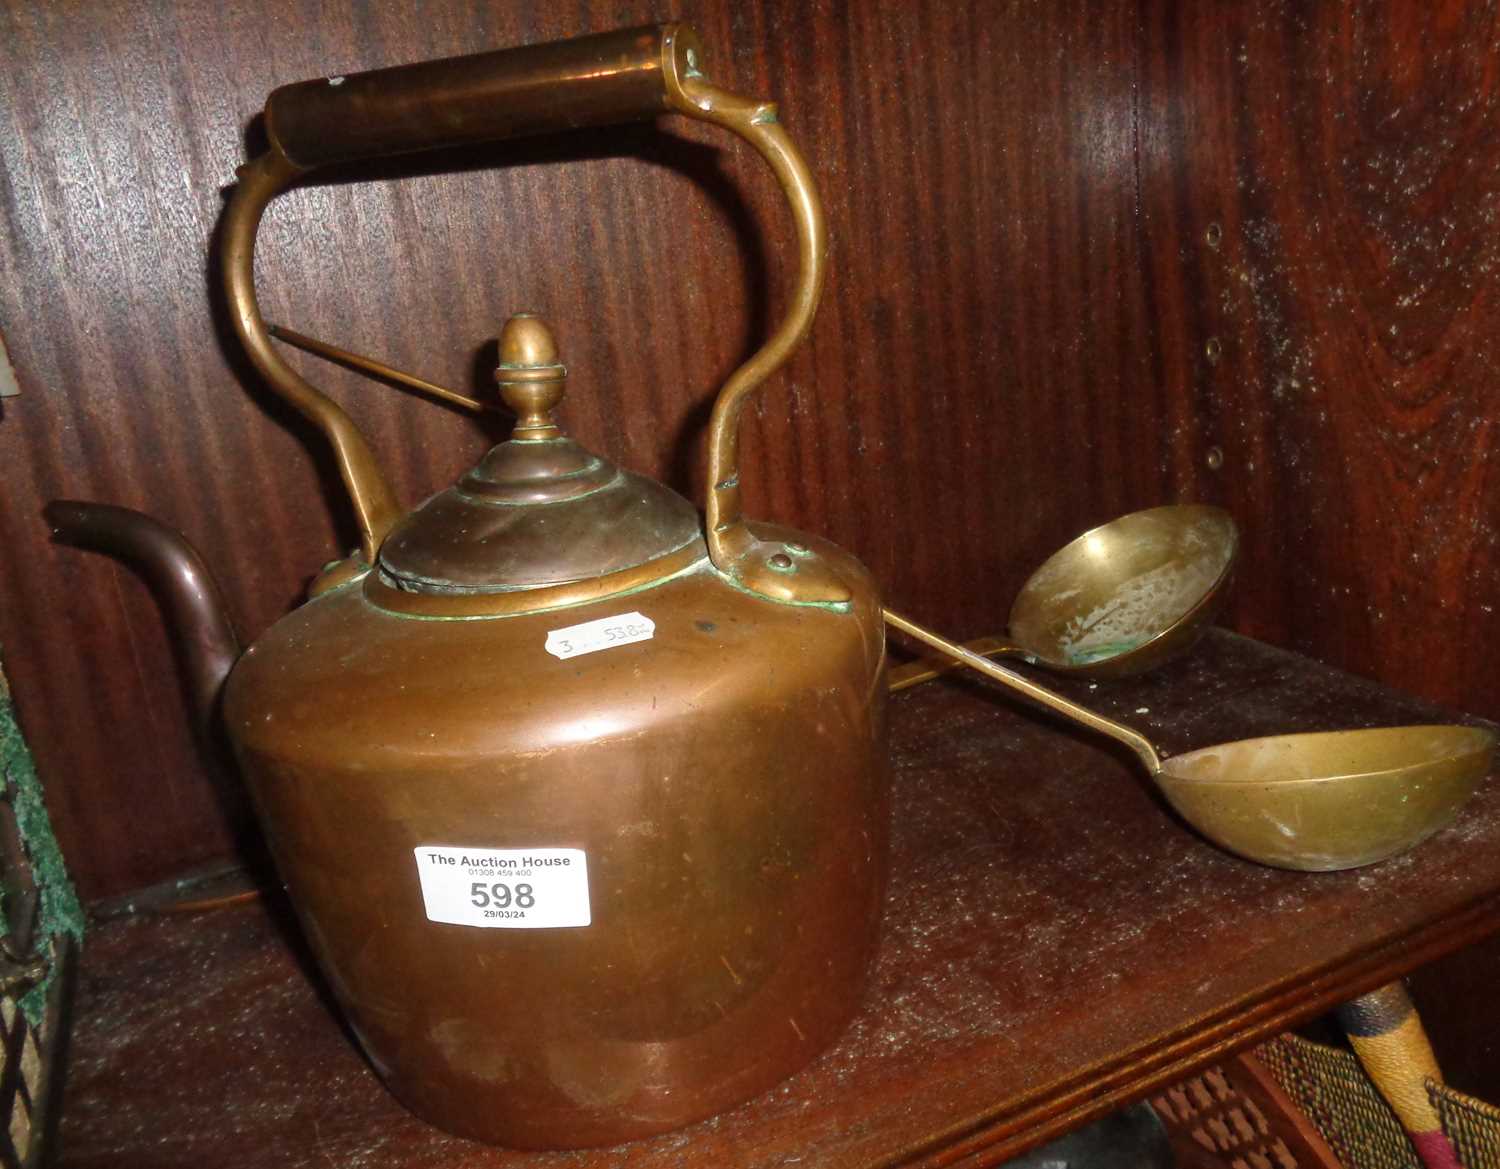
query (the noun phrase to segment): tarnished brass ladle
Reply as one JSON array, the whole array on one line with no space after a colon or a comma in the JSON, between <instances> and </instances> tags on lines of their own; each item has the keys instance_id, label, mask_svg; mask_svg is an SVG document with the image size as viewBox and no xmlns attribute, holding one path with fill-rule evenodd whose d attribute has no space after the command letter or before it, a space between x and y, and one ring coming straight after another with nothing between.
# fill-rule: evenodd
<instances>
[{"instance_id":1,"label":"tarnished brass ladle","mask_svg":"<svg viewBox=\"0 0 1500 1169\"><path fill-rule=\"evenodd\" d=\"M1081 706L886 609L885 621L907 635L1070 719L1129 746L1181 816L1217 845L1249 859L1275 867L1315 871L1354 868L1384 859L1408 849L1448 824L1488 773L1497 736L1485 728L1457 725L1422 725L1255 738L1203 748L1165 759L1139 731Z\"/></svg>"},{"instance_id":2,"label":"tarnished brass ladle","mask_svg":"<svg viewBox=\"0 0 1500 1169\"><path fill-rule=\"evenodd\" d=\"M1082 534L1053 555L1030 577L1013 604L1009 619L1009 639L990 637L967 643L965 648L980 655L1018 657L1060 673L1098 678L1127 676L1149 670L1187 648L1213 619L1232 573L1239 536L1232 517L1219 508L1203 505L1172 505L1131 513ZM891 691L908 688L958 666L952 658L933 658L893 668L888 676Z\"/></svg>"}]
</instances>

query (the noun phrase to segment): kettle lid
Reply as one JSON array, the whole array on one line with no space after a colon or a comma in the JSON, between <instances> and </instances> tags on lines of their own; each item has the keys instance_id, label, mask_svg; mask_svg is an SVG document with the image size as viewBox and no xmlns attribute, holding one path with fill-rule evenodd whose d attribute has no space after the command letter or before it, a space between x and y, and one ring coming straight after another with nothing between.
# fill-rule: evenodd
<instances>
[{"instance_id":1,"label":"kettle lid","mask_svg":"<svg viewBox=\"0 0 1500 1169\"><path fill-rule=\"evenodd\" d=\"M432 497L395 525L379 550L379 572L384 583L404 592L455 595L505 593L588 580L648 563L702 540L702 523L695 506L662 484L623 470L564 436L550 413L564 398L566 373L549 327L532 313L520 313L510 318L500 336L500 360L495 376L504 400L518 417L511 438L490 450L456 485Z\"/></svg>"}]
</instances>

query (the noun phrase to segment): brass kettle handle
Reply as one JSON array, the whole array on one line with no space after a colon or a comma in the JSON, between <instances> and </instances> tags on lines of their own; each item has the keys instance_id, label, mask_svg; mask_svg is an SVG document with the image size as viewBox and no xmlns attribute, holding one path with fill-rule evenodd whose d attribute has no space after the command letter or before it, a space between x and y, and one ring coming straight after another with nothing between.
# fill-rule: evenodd
<instances>
[{"instance_id":1,"label":"brass kettle handle","mask_svg":"<svg viewBox=\"0 0 1500 1169\"><path fill-rule=\"evenodd\" d=\"M746 398L783 362L808 331L822 290L827 236L821 205L807 164L778 122L775 104L740 97L711 85L700 71L701 47L695 32L685 24L665 24L293 84L273 91L264 110L270 149L238 170L239 180L226 213L223 238L224 280L234 326L252 362L276 391L323 431L332 444L361 529L363 554L370 563L401 512L362 434L344 411L289 367L276 351L254 293L254 244L268 202L313 167L675 113L720 126L749 141L770 165L791 205L798 240L799 268L786 316L764 345L731 375L717 396L710 428L706 541L715 567L753 590L778 599L812 603L847 602L850 590L812 555L789 559L781 544L758 541L742 517L739 486L738 425Z\"/></svg>"}]
</instances>

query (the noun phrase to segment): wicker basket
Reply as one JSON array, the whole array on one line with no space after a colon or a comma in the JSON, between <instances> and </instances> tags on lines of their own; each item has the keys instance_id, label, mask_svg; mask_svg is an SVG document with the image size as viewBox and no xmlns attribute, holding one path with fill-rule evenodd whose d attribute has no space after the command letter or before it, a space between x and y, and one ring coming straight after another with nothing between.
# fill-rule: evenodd
<instances>
[{"instance_id":1,"label":"wicker basket","mask_svg":"<svg viewBox=\"0 0 1500 1169\"><path fill-rule=\"evenodd\" d=\"M1453 1142L1462 1165L1469 1169L1500 1169L1500 1109L1454 1091L1449 1087L1429 1082L1428 1089L1443 1126L1443 1130Z\"/></svg>"},{"instance_id":2,"label":"wicker basket","mask_svg":"<svg viewBox=\"0 0 1500 1169\"><path fill-rule=\"evenodd\" d=\"M1353 1053L1287 1034L1264 1045L1256 1054L1286 1094L1311 1120L1347 1169L1422 1169L1421 1162L1395 1114L1376 1089ZM1500 1110L1428 1079L1426 1090L1463 1169L1500 1169Z\"/></svg>"},{"instance_id":3,"label":"wicker basket","mask_svg":"<svg viewBox=\"0 0 1500 1169\"><path fill-rule=\"evenodd\" d=\"M1168 1130L1180 1169L1423 1169L1423 1165L1395 1113L1378 1092L1353 1053L1287 1034L1177 1084L1150 1101ZM1500 1110L1429 1079L1426 1090L1463 1169L1500 1169Z\"/></svg>"}]
</instances>

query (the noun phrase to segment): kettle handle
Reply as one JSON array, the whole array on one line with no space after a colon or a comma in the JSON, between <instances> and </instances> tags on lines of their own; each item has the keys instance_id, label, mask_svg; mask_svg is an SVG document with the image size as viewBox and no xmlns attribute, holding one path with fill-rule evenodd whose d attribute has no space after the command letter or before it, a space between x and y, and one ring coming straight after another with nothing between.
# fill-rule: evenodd
<instances>
[{"instance_id":1,"label":"kettle handle","mask_svg":"<svg viewBox=\"0 0 1500 1169\"><path fill-rule=\"evenodd\" d=\"M800 548L794 561L779 542L759 541L744 520L740 499L738 429L745 401L806 336L820 297L825 269L826 230L819 198L806 162L779 123L775 104L736 96L709 83L700 70L701 47L695 32L685 24L663 24L288 85L273 91L266 104L267 152L241 167L223 225L224 282L235 329L251 360L273 389L322 430L333 446L346 488L356 509L364 558L372 564L384 537L401 513L364 437L344 411L294 371L277 353L254 293L254 244L268 202L314 167L677 112L730 130L753 145L772 169L791 206L798 241L799 271L785 317L759 350L730 375L715 401L709 436L706 541L714 566L743 586L774 599L819 605L848 602L850 590L818 557Z\"/></svg>"}]
</instances>

